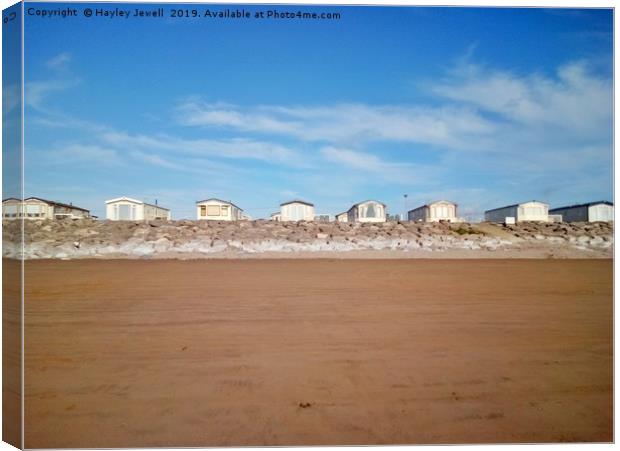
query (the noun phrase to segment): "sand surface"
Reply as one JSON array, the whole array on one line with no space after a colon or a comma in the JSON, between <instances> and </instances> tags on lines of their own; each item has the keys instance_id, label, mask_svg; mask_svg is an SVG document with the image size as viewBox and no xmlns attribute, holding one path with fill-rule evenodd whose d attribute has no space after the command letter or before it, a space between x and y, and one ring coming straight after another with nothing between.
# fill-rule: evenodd
<instances>
[{"instance_id":1,"label":"sand surface","mask_svg":"<svg viewBox=\"0 0 620 451\"><path fill-rule=\"evenodd\" d=\"M467 443L514 442L612 441L612 260L606 260L312 260L160 260L144 261L120 260L26 261L25 445L32 448L162 446Z\"/></svg>"}]
</instances>

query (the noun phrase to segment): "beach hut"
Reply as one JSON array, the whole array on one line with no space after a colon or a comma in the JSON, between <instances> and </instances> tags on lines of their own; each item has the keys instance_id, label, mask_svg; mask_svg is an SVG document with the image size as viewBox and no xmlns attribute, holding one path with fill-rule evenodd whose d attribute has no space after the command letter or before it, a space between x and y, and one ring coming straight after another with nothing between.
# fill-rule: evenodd
<instances>
[{"instance_id":1,"label":"beach hut","mask_svg":"<svg viewBox=\"0 0 620 451\"><path fill-rule=\"evenodd\" d=\"M3 200L3 219L12 220L22 218L30 220L45 219L62 219L67 218L71 219L90 218L90 210L76 206L71 203L68 204L60 202L48 200L36 197L30 197L22 200L15 198L8 198Z\"/></svg>"},{"instance_id":2,"label":"beach hut","mask_svg":"<svg viewBox=\"0 0 620 451\"><path fill-rule=\"evenodd\" d=\"M313 221L315 216L315 211L314 204L301 200L292 200L281 204L280 221Z\"/></svg>"},{"instance_id":3,"label":"beach hut","mask_svg":"<svg viewBox=\"0 0 620 451\"><path fill-rule=\"evenodd\" d=\"M376 223L381 222L386 222L386 205L380 202L373 200L367 200L353 205L347 212L348 222L372 222Z\"/></svg>"},{"instance_id":4,"label":"beach hut","mask_svg":"<svg viewBox=\"0 0 620 451\"><path fill-rule=\"evenodd\" d=\"M612 202L606 201L597 201L592 202L561 207L551 209L548 213L555 215L561 215L563 222L596 222L598 221L607 222L614 220L614 206Z\"/></svg>"},{"instance_id":5,"label":"beach hut","mask_svg":"<svg viewBox=\"0 0 620 451\"><path fill-rule=\"evenodd\" d=\"M198 220L235 221L245 219L245 216L242 209L231 202L215 198L211 198L196 202L196 212Z\"/></svg>"},{"instance_id":6,"label":"beach hut","mask_svg":"<svg viewBox=\"0 0 620 451\"><path fill-rule=\"evenodd\" d=\"M159 219L168 220L172 217L169 209L159 206L156 200L155 204L148 203L128 197L120 197L105 201L106 205L106 218L109 220L154 220Z\"/></svg>"},{"instance_id":7,"label":"beach hut","mask_svg":"<svg viewBox=\"0 0 620 451\"><path fill-rule=\"evenodd\" d=\"M439 200L416 208L408 212L408 221L435 222L442 221L451 222L459 222L457 215L457 204L446 200Z\"/></svg>"},{"instance_id":8,"label":"beach hut","mask_svg":"<svg viewBox=\"0 0 620 451\"><path fill-rule=\"evenodd\" d=\"M549 222L549 208L548 204L540 201L533 200L526 202L520 203L485 211L485 220L490 222L505 223L507 218L513 218L517 222L531 221L544 222Z\"/></svg>"}]
</instances>

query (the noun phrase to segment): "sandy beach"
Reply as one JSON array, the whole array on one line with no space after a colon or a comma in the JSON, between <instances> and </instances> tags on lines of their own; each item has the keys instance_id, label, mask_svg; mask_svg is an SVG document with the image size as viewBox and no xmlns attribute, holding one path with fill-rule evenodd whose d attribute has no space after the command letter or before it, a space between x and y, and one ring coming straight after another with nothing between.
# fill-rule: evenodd
<instances>
[{"instance_id":1,"label":"sandy beach","mask_svg":"<svg viewBox=\"0 0 620 451\"><path fill-rule=\"evenodd\" d=\"M353 444L491 443L506 442L608 442L612 440L612 259L415 260L270 259L266 260L39 260L25 262L26 299L25 306L25 446L29 448Z\"/></svg>"}]
</instances>

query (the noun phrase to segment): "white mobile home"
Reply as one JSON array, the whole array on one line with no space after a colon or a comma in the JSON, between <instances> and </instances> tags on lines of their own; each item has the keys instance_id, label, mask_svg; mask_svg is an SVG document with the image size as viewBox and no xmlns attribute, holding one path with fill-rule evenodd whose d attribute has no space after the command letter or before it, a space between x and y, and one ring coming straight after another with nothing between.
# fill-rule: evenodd
<instances>
[{"instance_id":1,"label":"white mobile home","mask_svg":"<svg viewBox=\"0 0 620 451\"><path fill-rule=\"evenodd\" d=\"M340 213L335 216L336 222L348 222L348 212L344 212Z\"/></svg>"},{"instance_id":2,"label":"white mobile home","mask_svg":"<svg viewBox=\"0 0 620 451\"><path fill-rule=\"evenodd\" d=\"M109 220L154 220L159 219L170 220L171 216L170 210L155 204L151 204L138 200L126 197L121 197L112 199L106 201L106 218Z\"/></svg>"},{"instance_id":3,"label":"white mobile home","mask_svg":"<svg viewBox=\"0 0 620 451\"><path fill-rule=\"evenodd\" d=\"M386 222L386 205L380 202L372 200L368 200L366 201L355 204L348 210L347 215L348 222Z\"/></svg>"},{"instance_id":4,"label":"white mobile home","mask_svg":"<svg viewBox=\"0 0 620 451\"><path fill-rule=\"evenodd\" d=\"M547 203L536 201L531 201L507 206L485 211L485 220L491 222L503 223L506 222L506 218L515 218L516 222L532 221L545 222L549 222L549 207Z\"/></svg>"},{"instance_id":5,"label":"white mobile home","mask_svg":"<svg viewBox=\"0 0 620 451\"><path fill-rule=\"evenodd\" d=\"M614 206L612 202L606 201L596 201L598 202L593 202L560 207L549 210L549 214L561 215L564 222L598 222L596 221L608 222L614 220Z\"/></svg>"},{"instance_id":6,"label":"white mobile home","mask_svg":"<svg viewBox=\"0 0 620 451\"><path fill-rule=\"evenodd\" d=\"M275 212L270 215L270 220L278 222L282 221L281 220L281 213L279 212Z\"/></svg>"},{"instance_id":7,"label":"white mobile home","mask_svg":"<svg viewBox=\"0 0 620 451\"><path fill-rule=\"evenodd\" d=\"M408 212L408 220L411 221L436 222L440 221L455 222L459 222L457 215L457 204L446 200L439 200L416 208Z\"/></svg>"},{"instance_id":8,"label":"white mobile home","mask_svg":"<svg viewBox=\"0 0 620 451\"><path fill-rule=\"evenodd\" d=\"M196 211L198 220L235 221L245 219L245 216L242 209L231 202L222 200L215 198L208 199L196 202Z\"/></svg>"},{"instance_id":9,"label":"white mobile home","mask_svg":"<svg viewBox=\"0 0 620 451\"><path fill-rule=\"evenodd\" d=\"M67 218L71 219L90 218L90 211L86 209L69 204L47 200L35 197L30 197L22 200L15 198L10 198L3 200L3 219L8 219L10 220L22 218L31 220L38 219L62 219Z\"/></svg>"},{"instance_id":10,"label":"white mobile home","mask_svg":"<svg viewBox=\"0 0 620 451\"><path fill-rule=\"evenodd\" d=\"M315 211L314 204L300 200L293 200L281 204L280 221L313 221L315 216Z\"/></svg>"}]
</instances>

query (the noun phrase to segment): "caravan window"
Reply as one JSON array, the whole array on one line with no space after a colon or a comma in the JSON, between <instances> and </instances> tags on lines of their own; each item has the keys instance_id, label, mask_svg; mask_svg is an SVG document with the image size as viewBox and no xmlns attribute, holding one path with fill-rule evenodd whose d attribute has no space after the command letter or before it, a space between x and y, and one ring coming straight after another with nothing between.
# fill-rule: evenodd
<instances>
[{"instance_id":1,"label":"caravan window","mask_svg":"<svg viewBox=\"0 0 620 451\"><path fill-rule=\"evenodd\" d=\"M26 209L27 217L39 217L40 215L41 207L38 205L26 205Z\"/></svg>"},{"instance_id":2,"label":"caravan window","mask_svg":"<svg viewBox=\"0 0 620 451\"><path fill-rule=\"evenodd\" d=\"M7 218L12 217L17 217L17 205L7 205L5 208L4 218L5 217Z\"/></svg>"},{"instance_id":3,"label":"caravan window","mask_svg":"<svg viewBox=\"0 0 620 451\"><path fill-rule=\"evenodd\" d=\"M371 218L372 218L376 217L375 210L375 205L371 203L369 204L368 205L366 211L366 217Z\"/></svg>"}]
</instances>

